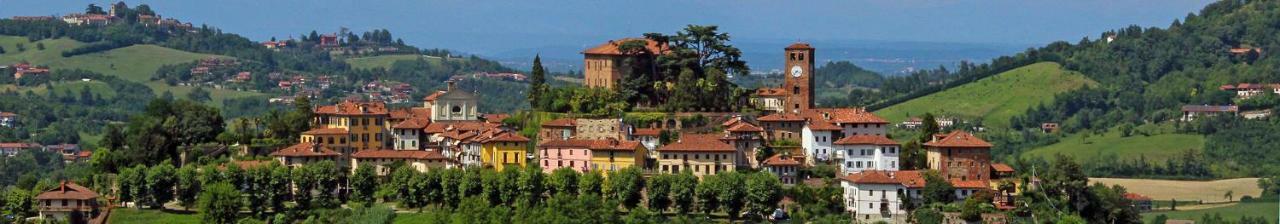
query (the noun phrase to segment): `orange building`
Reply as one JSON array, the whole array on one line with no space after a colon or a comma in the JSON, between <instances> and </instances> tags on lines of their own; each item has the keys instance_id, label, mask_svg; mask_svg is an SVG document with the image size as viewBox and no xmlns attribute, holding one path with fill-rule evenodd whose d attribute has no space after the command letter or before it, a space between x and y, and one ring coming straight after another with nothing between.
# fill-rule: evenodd
<instances>
[{"instance_id":1,"label":"orange building","mask_svg":"<svg viewBox=\"0 0 1280 224\"><path fill-rule=\"evenodd\" d=\"M927 161L929 169L938 170L943 177L950 180L971 181L986 181L991 179L990 173L992 166L990 152L991 144L970 133L962 131L956 131L946 134L939 134L934 136L932 141L925 143L927 151Z\"/></svg>"},{"instance_id":2,"label":"orange building","mask_svg":"<svg viewBox=\"0 0 1280 224\"><path fill-rule=\"evenodd\" d=\"M651 40L642 38L625 38L617 40L611 40L606 43L585 50L581 52L584 56L584 73L586 86L613 89L615 84L626 75L628 71L622 67L623 61L629 57L640 57L639 63L647 63L651 62L655 55L661 54L667 50L666 44ZM645 52L622 52L619 47L629 41L645 41Z\"/></svg>"}]
</instances>

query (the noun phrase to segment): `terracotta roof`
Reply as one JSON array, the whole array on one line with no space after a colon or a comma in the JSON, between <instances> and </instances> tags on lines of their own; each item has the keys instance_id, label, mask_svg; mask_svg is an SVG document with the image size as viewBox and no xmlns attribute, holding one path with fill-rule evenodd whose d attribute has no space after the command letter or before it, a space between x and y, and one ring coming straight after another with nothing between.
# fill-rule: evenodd
<instances>
[{"instance_id":1,"label":"terracotta roof","mask_svg":"<svg viewBox=\"0 0 1280 224\"><path fill-rule=\"evenodd\" d=\"M485 142L529 142L530 139L519 134L514 132L504 132L486 140Z\"/></svg>"},{"instance_id":2,"label":"terracotta roof","mask_svg":"<svg viewBox=\"0 0 1280 224\"><path fill-rule=\"evenodd\" d=\"M797 160L788 156L785 156L781 154L777 154L765 160L763 164L770 166L798 166L802 164Z\"/></svg>"},{"instance_id":3,"label":"terracotta roof","mask_svg":"<svg viewBox=\"0 0 1280 224\"><path fill-rule=\"evenodd\" d=\"M689 151L728 152L732 152L736 151L736 147L720 141L720 135L692 134L682 134L679 141L663 146L657 150L660 151Z\"/></svg>"},{"instance_id":4,"label":"terracotta roof","mask_svg":"<svg viewBox=\"0 0 1280 224\"><path fill-rule=\"evenodd\" d=\"M633 141L625 141L610 139L605 140L593 140L587 148L593 151L623 151L630 152L634 151L638 148L643 147L639 142Z\"/></svg>"},{"instance_id":5,"label":"terracotta roof","mask_svg":"<svg viewBox=\"0 0 1280 224\"><path fill-rule=\"evenodd\" d=\"M1231 84L1226 84L1219 87L1220 90L1233 90L1236 88Z\"/></svg>"},{"instance_id":6,"label":"terracotta roof","mask_svg":"<svg viewBox=\"0 0 1280 224\"><path fill-rule=\"evenodd\" d=\"M36 196L35 199L40 200L57 200L61 199L84 200L89 200L97 198L99 194L87 188L71 182L62 181L58 187L44 192Z\"/></svg>"},{"instance_id":7,"label":"terracotta roof","mask_svg":"<svg viewBox=\"0 0 1280 224\"><path fill-rule=\"evenodd\" d=\"M1237 89L1262 89L1264 86L1265 85L1253 83L1241 83L1236 86Z\"/></svg>"},{"instance_id":8,"label":"terracotta roof","mask_svg":"<svg viewBox=\"0 0 1280 224\"><path fill-rule=\"evenodd\" d=\"M806 119L797 114L789 113L776 113L757 118L757 120L762 121L803 121Z\"/></svg>"},{"instance_id":9,"label":"terracotta roof","mask_svg":"<svg viewBox=\"0 0 1280 224\"><path fill-rule=\"evenodd\" d=\"M435 92L425 97L424 96L424 101L434 101L440 97L442 95L448 91L439 90Z\"/></svg>"},{"instance_id":10,"label":"terracotta roof","mask_svg":"<svg viewBox=\"0 0 1280 224\"><path fill-rule=\"evenodd\" d=\"M801 111L802 116L814 120L827 120L833 123L840 124L862 124L866 123L873 124L888 124L888 121L872 113L868 112L863 108L824 108L820 109L812 109Z\"/></svg>"},{"instance_id":11,"label":"terracotta roof","mask_svg":"<svg viewBox=\"0 0 1280 224\"><path fill-rule=\"evenodd\" d=\"M17 116L17 114L10 112L0 112L0 117L10 117Z\"/></svg>"},{"instance_id":12,"label":"terracotta roof","mask_svg":"<svg viewBox=\"0 0 1280 224\"><path fill-rule=\"evenodd\" d=\"M583 54L610 55L621 55L624 53L619 51L618 47L625 42L629 41L640 40L645 41L647 50L651 53L658 54L662 54L668 50L668 47L663 43L643 38L624 38L617 40L611 40L606 43L587 49L581 52Z\"/></svg>"},{"instance_id":13,"label":"terracotta roof","mask_svg":"<svg viewBox=\"0 0 1280 224\"><path fill-rule=\"evenodd\" d=\"M755 125L745 122L737 122L739 123L727 129L727 131L732 132L762 132L765 130L764 129Z\"/></svg>"},{"instance_id":14,"label":"terracotta roof","mask_svg":"<svg viewBox=\"0 0 1280 224\"><path fill-rule=\"evenodd\" d=\"M303 142L281 149L270 154L271 156L278 157L335 157L341 155L323 144L319 144L308 142Z\"/></svg>"},{"instance_id":15,"label":"terracotta roof","mask_svg":"<svg viewBox=\"0 0 1280 224\"><path fill-rule=\"evenodd\" d=\"M831 123L826 121L820 120L810 120L807 125L810 130L819 131L838 131L842 130L842 128Z\"/></svg>"},{"instance_id":16,"label":"terracotta roof","mask_svg":"<svg viewBox=\"0 0 1280 224\"><path fill-rule=\"evenodd\" d=\"M996 171L997 172L1014 172L1015 170L1010 166L1006 164L1000 163L992 163L991 166L992 170Z\"/></svg>"},{"instance_id":17,"label":"terracotta roof","mask_svg":"<svg viewBox=\"0 0 1280 224\"><path fill-rule=\"evenodd\" d=\"M576 120L571 118L559 118L561 119L557 119L543 122L540 126L547 127L575 127L576 125Z\"/></svg>"},{"instance_id":18,"label":"terracotta roof","mask_svg":"<svg viewBox=\"0 0 1280 224\"><path fill-rule=\"evenodd\" d=\"M346 129L338 128L315 128L302 133L302 134L307 135L344 135L350 133Z\"/></svg>"},{"instance_id":19,"label":"terracotta roof","mask_svg":"<svg viewBox=\"0 0 1280 224\"><path fill-rule=\"evenodd\" d=\"M537 148L587 148L591 145L594 140L574 139L554 139L538 144Z\"/></svg>"},{"instance_id":20,"label":"terracotta roof","mask_svg":"<svg viewBox=\"0 0 1280 224\"><path fill-rule=\"evenodd\" d=\"M798 42L790 45L785 48L786 49L790 50L791 49L815 49L808 44L809 43Z\"/></svg>"},{"instance_id":21,"label":"terracotta roof","mask_svg":"<svg viewBox=\"0 0 1280 224\"><path fill-rule=\"evenodd\" d=\"M1238 112L1238 106L1230 105L1225 106L1203 105L1185 105L1180 109L1184 112Z\"/></svg>"},{"instance_id":22,"label":"terracotta roof","mask_svg":"<svg viewBox=\"0 0 1280 224\"><path fill-rule=\"evenodd\" d=\"M436 151L410 150L363 150L352 154L352 158L367 159L379 158L392 159L418 159L422 160L431 159L436 159L443 160L448 158Z\"/></svg>"},{"instance_id":23,"label":"terracotta roof","mask_svg":"<svg viewBox=\"0 0 1280 224\"><path fill-rule=\"evenodd\" d=\"M923 171L919 170L906 170L902 171L896 171L893 176L901 181L903 186L910 188L924 188L925 182Z\"/></svg>"},{"instance_id":24,"label":"terracotta roof","mask_svg":"<svg viewBox=\"0 0 1280 224\"><path fill-rule=\"evenodd\" d=\"M635 136L659 136L662 130L657 128L638 128L633 131L632 135Z\"/></svg>"},{"instance_id":25,"label":"terracotta roof","mask_svg":"<svg viewBox=\"0 0 1280 224\"><path fill-rule=\"evenodd\" d=\"M0 148L36 148L40 146L37 144L31 143L9 142L0 142Z\"/></svg>"},{"instance_id":26,"label":"terracotta roof","mask_svg":"<svg viewBox=\"0 0 1280 224\"><path fill-rule=\"evenodd\" d=\"M743 118L739 116L735 116L731 118L722 123L721 126L728 127L730 127L738 123L739 122L743 121Z\"/></svg>"},{"instance_id":27,"label":"terracotta roof","mask_svg":"<svg viewBox=\"0 0 1280 224\"><path fill-rule=\"evenodd\" d=\"M405 119L412 118L413 114L411 113L411 109L407 108L401 108L403 109L398 109L389 111L389 117L392 119Z\"/></svg>"},{"instance_id":28,"label":"terracotta roof","mask_svg":"<svg viewBox=\"0 0 1280 224\"><path fill-rule=\"evenodd\" d=\"M950 147L973 148L989 148L993 145L970 133L963 131L954 131L938 139L925 143L924 146L939 147Z\"/></svg>"},{"instance_id":29,"label":"terracotta roof","mask_svg":"<svg viewBox=\"0 0 1280 224\"><path fill-rule=\"evenodd\" d=\"M1132 201L1149 201L1153 199L1147 196L1135 193L1126 193L1122 196L1125 198Z\"/></svg>"},{"instance_id":30,"label":"terracotta roof","mask_svg":"<svg viewBox=\"0 0 1280 224\"><path fill-rule=\"evenodd\" d=\"M841 145L891 145L895 146L900 145L899 143L882 135L857 134L845 137L835 141L834 144Z\"/></svg>"},{"instance_id":31,"label":"terracotta roof","mask_svg":"<svg viewBox=\"0 0 1280 224\"><path fill-rule=\"evenodd\" d=\"M788 95L786 91L780 88L759 88L753 93L757 96L784 96Z\"/></svg>"},{"instance_id":32,"label":"terracotta roof","mask_svg":"<svg viewBox=\"0 0 1280 224\"><path fill-rule=\"evenodd\" d=\"M426 133L443 133L451 130L474 131L481 131L502 126L499 124L490 123L479 121L459 121L455 122L432 122L424 129Z\"/></svg>"},{"instance_id":33,"label":"terracotta roof","mask_svg":"<svg viewBox=\"0 0 1280 224\"><path fill-rule=\"evenodd\" d=\"M388 110L384 103L380 102L356 102L347 100L334 105L320 106L315 111L316 114L347 115L384 115L389 114Z\"/></svg>"},{"instance_id":34,"label":"terracotta roof","mask_svg":"<svg viewBox=\"0 0 1280 224\"><path fill-rule=\"evenodd\" d=\"M410 118L412 119L407 119L393 126L393 128L398 129L422 129L427 127L430 123L429 121L423 118Z\"/></svg>"},{"instance_id":35,"label":"terracotta roof","mask_svg":"<svg viewBox=\"0 0 1280 224\"><path fill-rule=\"evenodd\" d=\"M483 117L485 121L492 122L501 122L505 119L511 117L509 114L483 114L482 117Z\"/></svg>"},{"instance_id":36,"label":"terracotta roof","mask_svg":"<svg viewBox=\"0 0 1280 224\"><path fill-rule=\"evenodd\" d=\"M949 181L955 188L964 189L985 189L990 187L988 181L978 180L970 180L964 181L953 179Z\"/></svg>"},{"instance_id":37,"label":"terracotta roof","mask_svg":"<svg viewBox=\"0 0 1280 224\"><path fill-rule=\"evenodd\" d=\"M857 173L853 173L839 177L843 180L858 184L896 184L900 185L903 183L901 179L896 178L895 173L892 171L867 170Z\"/></svg>"}]
</instances>

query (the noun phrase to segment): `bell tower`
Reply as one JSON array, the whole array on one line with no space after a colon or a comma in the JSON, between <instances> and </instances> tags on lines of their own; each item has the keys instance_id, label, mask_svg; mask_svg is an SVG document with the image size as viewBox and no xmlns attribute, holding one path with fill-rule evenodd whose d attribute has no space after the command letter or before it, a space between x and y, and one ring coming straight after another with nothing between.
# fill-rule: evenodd
<instances>
[{"instance_id":1,"label":"bell tower","mask_svg":"<svg viewBox=\"0 0 1280 224\"><path fill-rule=\"evenodd\" d=\"M812 108L814 104L813 93L814 81L813 77L814 65L814 55L815 49L806 43L795 43L785 48L785 68L783 90L787 92L787 96L784 102L784 111L796 112Z\"/></svg>"}]
</instances>

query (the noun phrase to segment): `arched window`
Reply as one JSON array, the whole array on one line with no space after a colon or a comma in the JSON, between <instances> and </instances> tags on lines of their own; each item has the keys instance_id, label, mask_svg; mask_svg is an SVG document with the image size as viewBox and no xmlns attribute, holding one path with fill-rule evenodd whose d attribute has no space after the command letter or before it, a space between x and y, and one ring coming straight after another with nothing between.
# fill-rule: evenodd
<instances>
[{"instance_id":1,"label":"arched window","mask_svg":"<svg viewBox=\"0 0 1280 224\"><path fill-rule=\"evenodd\" d=\"M460 106L454 106L450 109L452 113L461 113L462 110Z\"/></svg>"}]
</instances>

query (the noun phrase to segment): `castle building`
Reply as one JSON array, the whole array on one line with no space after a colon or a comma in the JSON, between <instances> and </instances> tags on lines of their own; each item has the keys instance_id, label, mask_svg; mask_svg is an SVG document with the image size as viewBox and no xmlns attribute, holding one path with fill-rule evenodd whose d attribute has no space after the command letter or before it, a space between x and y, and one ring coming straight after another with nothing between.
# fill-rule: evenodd
<instances>
[{"instance_id":1,"label":"castle building","mask_svg":"<svg viewBox=\"0 0 1280 224\"><path fill-rule=\"evenodd\" d=\"M950 133L935 135L930 142L925 143L928 168L932 170L938 170L943 177L950 180L971 181L981 181L985 183L990 177L992 163L990 153L991 144L970 133L962 131L955 131Z\"/></svg>"},{"instance_id":2,"label":"castle building","mask_svg":"<svg viewBox=\"0 0 1280 224\"><path fill-rule=\"evenodd\" d=\"M668 50L664 43L642 38L625 38L617 40L611 40L606 43L585 50L581 52L584 56L584 64L583 71L585 80L583 81L587 87L613 89L618 82L630 72L624 65L624 60L630 58L636 58L635 63L651 63L656 56L662 54ZM632 41L643 41L645 50L628 52L620 48L623 44Z\"/></svg>"}]
</instances>

